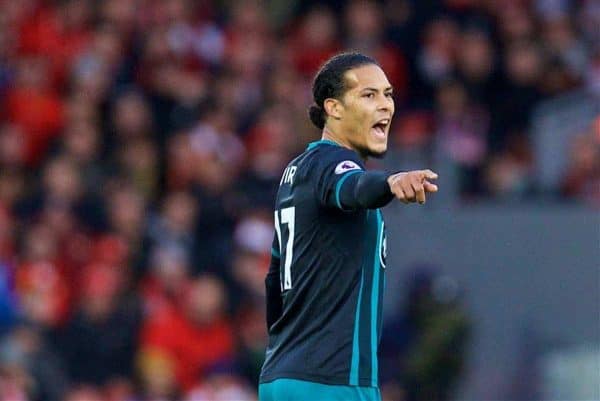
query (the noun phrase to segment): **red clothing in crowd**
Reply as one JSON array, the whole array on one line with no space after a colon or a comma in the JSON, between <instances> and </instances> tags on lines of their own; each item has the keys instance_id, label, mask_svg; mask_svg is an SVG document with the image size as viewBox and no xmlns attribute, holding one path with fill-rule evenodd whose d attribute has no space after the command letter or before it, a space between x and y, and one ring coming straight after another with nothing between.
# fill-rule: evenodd
<instances>
[{"instance_id":1,"label":"red clothing in crowd","mask_svg":"<svg viewBox=\"0 0 600 401\"><path fill-rule=\"evenodd\" d=\"M89 45L91 38L89 31L89 26L84 25L76 26L66 26L64 19L56 9L45 9L41 8L29 18L25 19L20 26L18 47L20 54L39 55L47 57L51 64L52 82L55 88L59 88L64 84L73 62L78 55Z\"/></svg>"},{"instance_id":2,"label":"red clothing in crowd","mask_svg":"<svg viewBox=\"0 0 600 401\"><path fill-rule=\"evenodd\" d=\"M28 165L36 165L44 155L51 140L59 134L63 121L63 105L60 98L57 94L50 91L43 91L32 88L15 88L7 92L6 107L8 120L20 126L23 130L25 137L25 160Z\"/></svg>"},{"instance_id":3,"label":"red clothing in crowd","mask_svg":"<svg viewBox=\"0 0 600 401\"><path fill-rule=\"evenodd\" d=\"M184 390L189 390L200 382L209 367L223 361L229 361L233 358L234 344L231 324L224 318L220 318L207 325L201 326L195 324L185 317L180 311L169 313L162 313L146 322L142 330L142 348L157 348L169 354L174 359L177 381Z\"/></svg>"}]
</instances>

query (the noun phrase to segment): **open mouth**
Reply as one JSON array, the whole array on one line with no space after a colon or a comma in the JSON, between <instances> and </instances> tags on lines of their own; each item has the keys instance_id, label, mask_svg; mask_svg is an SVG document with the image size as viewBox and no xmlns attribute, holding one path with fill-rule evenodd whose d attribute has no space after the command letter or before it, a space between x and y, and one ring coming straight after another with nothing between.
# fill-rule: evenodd
<instances>
[{"instance_id":1,"label":"open mouth","mask_svg":"<svg viewBox=\"0 0 600 401\"><path fill-rule=\"evenodd\" d=\"M385 138L386 134L386 130L390 122L390 119L383 119L374 124L372 128L374 132L378 137Z\"/></svg>"}]
</instances>

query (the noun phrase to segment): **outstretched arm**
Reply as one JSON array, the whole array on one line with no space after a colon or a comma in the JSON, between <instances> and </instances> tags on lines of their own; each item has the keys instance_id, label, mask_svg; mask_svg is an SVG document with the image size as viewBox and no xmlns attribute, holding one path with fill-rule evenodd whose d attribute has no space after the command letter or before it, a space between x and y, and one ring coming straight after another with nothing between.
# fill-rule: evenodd
<instances>
[{"instance_id":1,"label":"outstretched arm","mask_svg":"<svg viewBox=\"0 0 600 401\"><path fill-rule=\"evenodd\" d=\"M403 172L389 175L389 174L377 171L368 172L360 171L347 177L341 185L340 190L336 192L336 202L339 207L346 210L353 210L365 208L370 209L375 209L386 205L395 197L405 203L418 202L422 205L426 200L426 193L437 192L437 186L428 181L437 178L437 174L430 170L416 170L418 171Z\"/></svg>"}]
</instances>

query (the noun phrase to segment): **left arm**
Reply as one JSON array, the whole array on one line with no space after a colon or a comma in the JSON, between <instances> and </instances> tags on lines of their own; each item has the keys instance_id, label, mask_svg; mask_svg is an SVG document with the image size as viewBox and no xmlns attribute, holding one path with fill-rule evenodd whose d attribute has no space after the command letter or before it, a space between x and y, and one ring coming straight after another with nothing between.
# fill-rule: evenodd
<instances>
[{"instance_id":1,"label":"left arm","mask_svg":"<svg viewBox=\"0 0 600 401\"><path fill-rule=\"evenodd\" d=\"M267 329L270 330L271 326L281 317L283 306L281 294L280 273L280 260L278 240L275 234L271 254L271 260L268 272L265 279L266 293L266 311Z\"/></svg>"}]
</instances>

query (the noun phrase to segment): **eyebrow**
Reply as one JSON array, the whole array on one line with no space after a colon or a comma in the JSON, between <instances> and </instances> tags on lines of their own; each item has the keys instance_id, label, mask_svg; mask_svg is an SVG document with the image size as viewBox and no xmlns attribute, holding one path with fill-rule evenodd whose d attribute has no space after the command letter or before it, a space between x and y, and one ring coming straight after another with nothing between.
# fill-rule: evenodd
<instances>
[{"instance_id":1,"label":"eyebrow","mask_svg":"<svg viewBox=\"0 0 600 401\"><path fill-rule=\"evenodd\" d=\"M379 90L376 88L371 87L367 87L362 89L361 92L370 91L378 92ZM393 91L393 87L391 86L387 87L382 90L385 92L389 91Z\"/></svg>"}]
</instances>

